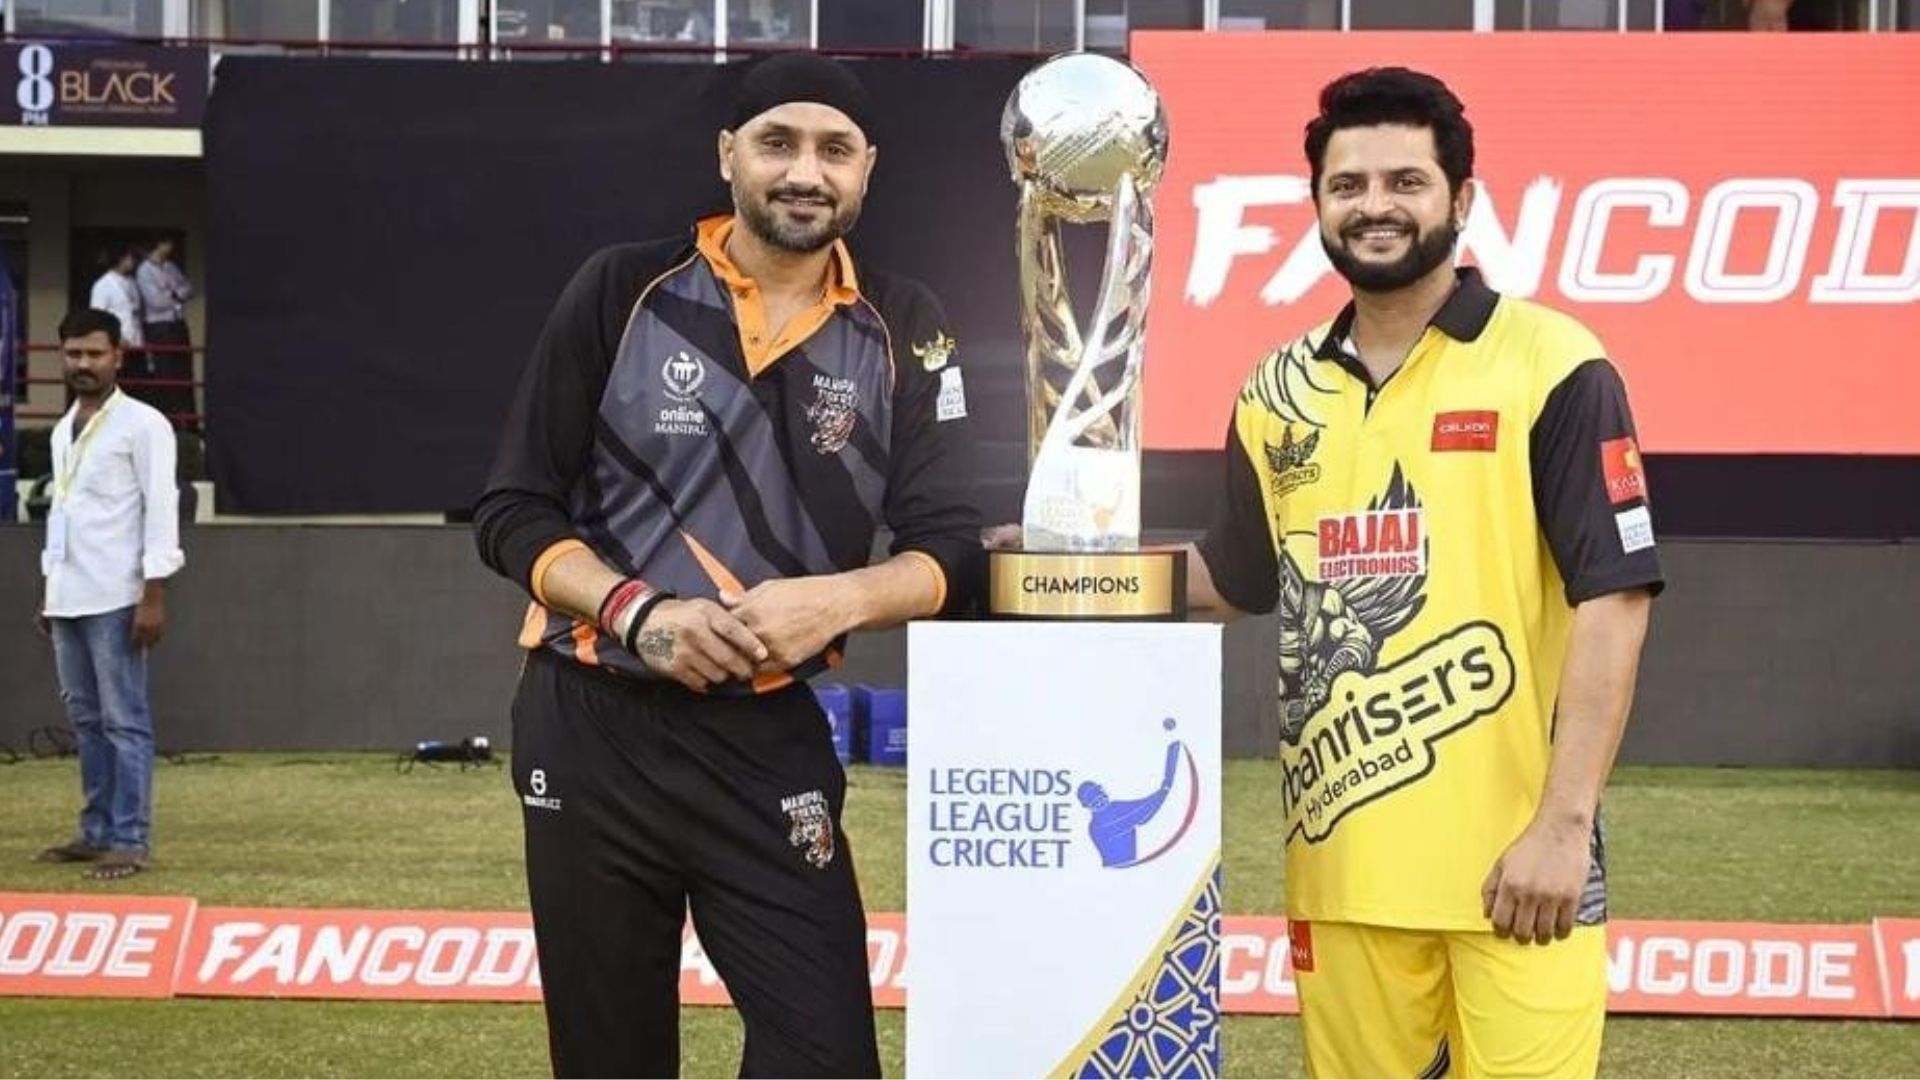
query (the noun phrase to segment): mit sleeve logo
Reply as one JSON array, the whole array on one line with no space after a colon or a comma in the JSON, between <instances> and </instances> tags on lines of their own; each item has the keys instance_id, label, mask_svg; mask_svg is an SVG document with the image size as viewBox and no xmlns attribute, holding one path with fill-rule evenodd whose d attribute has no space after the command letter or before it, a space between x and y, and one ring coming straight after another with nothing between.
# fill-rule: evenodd
<instances>
[{"instance_id":1,"label":"mit sleeve logo","mask_svg":"<svg viewBox=\"0 0 1920 1080\"><path fill-rule=\"evenodd\" d=\"M1642 465L1642 460L1635 441L1631 436L1604 441L1600 446L1605 485L1610 503L1617 505L1648 498Z\"/></svg>"}]
</instances>

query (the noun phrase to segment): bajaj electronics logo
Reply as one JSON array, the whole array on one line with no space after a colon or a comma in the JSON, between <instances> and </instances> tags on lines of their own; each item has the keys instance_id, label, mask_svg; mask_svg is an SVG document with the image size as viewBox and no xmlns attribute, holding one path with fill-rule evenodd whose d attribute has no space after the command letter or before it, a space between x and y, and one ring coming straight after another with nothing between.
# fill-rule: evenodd
<instances>
[{"instance_id":1,"label":"bajaj electronics logo","mask_svg":"<svg viewBox=\"0 0 1920 1080\"><path fill-rule=\"evenodd\" d=\"M1083 779L1067 768L942 768L932 771L930 788L933 798L928 811L933 835L928 857L935 867L1062 870L1076 847L1097 858L1104 869L1125 869L1150 863L1174 850L1189 832L1198 814L1202 795L1197 764L1188 745L1174 735L1178 722L1168 717L1161 725L1170 738L1159 763L1157 785L1149 766L1118 776Z\"/></svg>"},{"instance_id":2,"label":"bajaj electronics logo","mask_svg":"<svg viewBox=\"0 0 1920 1080\"><path fill-rule=\"evenodd\" d=\"M1424 777L1434 767L1438 739L1500 709L1514 689L1514 663L1499 629L1487 621L1470 621L1434 637L1394 663L1382 666L1381 657L1390 642L1424 610L1430 543L1418 494L1396 466L1385 491L1363 510L1321 518L1312 537L1318 580L1307 580L1291 550L1282 547L1279 654L1285 806L1289 837L1301 833L1310 843L1325 839L1347 813Z\"/></svg>"}]
</instances>

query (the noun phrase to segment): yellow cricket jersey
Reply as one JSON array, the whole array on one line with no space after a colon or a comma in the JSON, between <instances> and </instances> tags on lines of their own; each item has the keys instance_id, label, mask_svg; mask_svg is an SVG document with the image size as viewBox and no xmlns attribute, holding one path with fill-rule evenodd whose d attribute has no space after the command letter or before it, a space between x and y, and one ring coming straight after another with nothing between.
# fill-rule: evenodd
<instances>
[{"instance_id":1,"label":"yellow cricket jersey","mask_svg":"<svg viewBox=\"0 0 1920 1080\"><path fill-rule=\"evenodd\" d=\"M1377 388L1349 349L1352 309L1262 360L1240 393L1227 440L1227 496L1201 550L1221 595L1243 611L1278 611L1288 916L1439 930L1485 930L1479 887L1494 861L1531 820L1547 776L1556 696L1576 603L1610 592L1662 584L1625 387L1594 336L1569 316L1493 293L1474 269L1462 269L1457 287L1398 371ZM1596 829L1593 873L1581 921L1604 920L1604 857Z\"/></svg>"}]
</instances>

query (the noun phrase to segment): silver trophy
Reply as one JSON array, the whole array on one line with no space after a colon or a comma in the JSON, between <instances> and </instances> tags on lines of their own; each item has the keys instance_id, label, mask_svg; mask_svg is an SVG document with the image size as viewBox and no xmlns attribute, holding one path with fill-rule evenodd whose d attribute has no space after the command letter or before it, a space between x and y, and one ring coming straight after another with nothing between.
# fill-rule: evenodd
<instances>
[{"instance_id":1,"label":"silver trophy","mask_svg":"<svg viewBox=\"0 0 1920 1080\"><path fill-rule=\"evenodd\" d=\"M1138 550L1140 528L1141 374L1152 248L1151 192L1163 173L1169 133L1160 98L1141 72L1121 61L1094 54L1072 54L1048 60L1022 78L1004 109L1000 132L1020 194L1017 238L1023 327L1027 342L1030 474L1022 515L1023 547L1028 552L1126 552ZM1083 331L1075 319L1061 244L1061 223L1085 224L1109 220L1105 260L1091 324Z\"/></svg>"}]
</instances>

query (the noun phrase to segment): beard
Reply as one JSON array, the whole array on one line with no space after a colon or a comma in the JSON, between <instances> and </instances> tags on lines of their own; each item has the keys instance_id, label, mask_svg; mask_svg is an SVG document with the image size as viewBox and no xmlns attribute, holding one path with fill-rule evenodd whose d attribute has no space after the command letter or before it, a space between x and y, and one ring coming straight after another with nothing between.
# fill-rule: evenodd
<instances>
[{"instance_id":1,"label":"beard","mask_svg":"<svg viewBox=\"0 0 1920 1080\"><path fill-rule=\"evenodd\" d=\"M857 221L861 207L859 199L846 200L836 199L826 188L777 187L769 190L763 198L753 198L736 188L734 192L734 200L738 216L755 236L774 248L796 254L811 254L827 247L848 233ZM825 212L809 222L793 221L778 210L778 199L812 197L822 201L818 204Z\"/></svg>"},{"instance_id":2,"label":"beard","mask_svg":"<svg viewBox=\"0 0 1920 1080\"><path fill-rule=\"evenodd\" d=\"M91 395L100 391L103 386L103 380L98 376L88 372L70 372L65 375L65 382L68 389L76 394L85 395Z\"/></svg>"},{"instance_id":3,"label":"beard","mask_svg":"<svg viewBox=\"0 0 1920 1080\"><path fill-rule=\"evenodd\" d=\"M1458 239L1450 220L1424 232L1417 232L1404 254L1389 262L1364 261L1348 248L1350 239L1366 228L1388 225L1411 227L1410 222L1388 219L1368 219L1344 226L1338 238L1329 237L1325 230L1321 230L1322 245L1333 267L1355 290L1369 292L1391 292L1412 284L1451 260Z\"/></svg>"}]
</instances>

